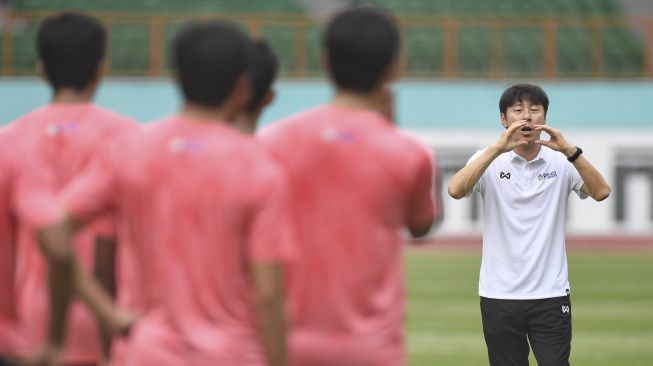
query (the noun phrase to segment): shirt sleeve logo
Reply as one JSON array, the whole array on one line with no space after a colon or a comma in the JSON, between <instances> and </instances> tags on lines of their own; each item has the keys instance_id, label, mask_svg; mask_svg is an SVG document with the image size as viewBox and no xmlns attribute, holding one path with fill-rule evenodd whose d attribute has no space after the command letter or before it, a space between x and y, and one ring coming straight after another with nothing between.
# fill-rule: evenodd
<instances>
[{"instance_id":1,"label":"shirt sleeve logo","mask_svg":"<svg viewBox=\"0 0 653 366\"><path fill-rule=\"evenodd\" d=\"M500 179L506 178L506 179L510 180L511 174L510 172L504 173L505 172L500 172Z\"/></svg>"}]
</instances>

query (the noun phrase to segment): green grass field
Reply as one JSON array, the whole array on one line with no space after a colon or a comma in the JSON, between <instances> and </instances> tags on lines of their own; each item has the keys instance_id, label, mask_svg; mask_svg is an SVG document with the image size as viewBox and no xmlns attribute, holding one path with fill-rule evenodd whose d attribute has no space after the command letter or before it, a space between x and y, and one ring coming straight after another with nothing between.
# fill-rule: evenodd
<instances>
[{"instance_id":1,"label":"green grass field","mask_svg":"<svg viewBox=\"0 0 653 366\"><path fill-rule=\"evenodd\" d=\"M573 334L571 364L575 366L653 366L653 252L630 252L624 253L579 251L569 253L570 280L572 288ZM453 252L421 250L407 252L408 309L407 330L410 366L438 365L443 366L488 365L482 331L477 291L480 252ZM536 364L531 353L531 366Z\"/></svg>"}]
</instances>

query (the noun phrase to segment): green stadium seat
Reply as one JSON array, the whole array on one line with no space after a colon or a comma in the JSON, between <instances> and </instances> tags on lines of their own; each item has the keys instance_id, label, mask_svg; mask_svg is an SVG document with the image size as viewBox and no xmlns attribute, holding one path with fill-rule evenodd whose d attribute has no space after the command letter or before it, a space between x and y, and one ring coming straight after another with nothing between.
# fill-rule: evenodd
<instances>
[{"instance_id":1,"label":"green stadium seat","mask_svg":"<svg viewBox=\"0 0 653 366\"><path fill-rule=\"evenodd\" d=\"M462 77L514 76L544 76L544 33L538 22L541 17L621 16L619 0L554 0L540 1L506 0L481 1L475 0L372 0L367 2L394 12L400 17L423 16L437 16L432 24L413 24L404 20L405 69L410 76L438 76L443 74L444 30L441 22L446 16L493 19L493 17L527 17L534 20L532 24L512 24L510 18L502 18L502 51L493 50L496 33L484 26L461 24L457 31L458 47L458 68L454 73ZM266 14L300 16L306 12L297 0L138 0L22 0L15 2L17 11L52 11L64 9L77 9L90 12L102 12L179 15L234 16L238 14ZM260 26L259 33L269 40L280 56L282 74L293 76L320 76L320 25L316 23L299 29L288 23L268 22ZM150 25L119 18L110 24L110 67L113 75L147 75L150 70ZM602 52L600 61L602 76L640 76L644 68L642 42L632 29L614 25L601 31ZM565 24L557 25L555 49L555 70L558 76L580 77L593 75L592 44L593 38L592 31L585 26ZM34 39L36 24L30 24L16 32L14 40L14 69L16 74L33 74L36 62ZM163 35L165 64L168 68L168 44L175 31L184 21L175 19L166 21ZM243 25L251 23L252 19L241 19Z\"/></svg>"}]
</instances>

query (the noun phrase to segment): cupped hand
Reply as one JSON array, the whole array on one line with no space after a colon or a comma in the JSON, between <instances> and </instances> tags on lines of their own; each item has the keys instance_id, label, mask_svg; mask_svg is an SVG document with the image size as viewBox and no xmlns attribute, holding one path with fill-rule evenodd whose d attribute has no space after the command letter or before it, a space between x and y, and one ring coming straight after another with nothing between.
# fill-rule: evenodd
<instances>
[{"instance_id":1,"label":"cupped hand","mask_svg":"<svg viewBox=\"0 0 653 366\"><path fill-rule=\"evenodd\" d=\"M554 150L561 152L567 156L571 156L576 151L576 147L569 144L563 136L560 130L554 128L547 125L540 125L535 127L535 131L544 131L550 136L549 140L538 140L534 143L546 146Z\"/></svg>"},{"instance_id":2,"label":"cupped hand","mask_svg":"<svg viewBox=\"0 0 653 366\"><path fill-rule=\"evenodd\" d=\"M529 143L526 141L517 141L513 138L515 133L528 124L527 120L520 120L513 123L504 131L500 137L493 146L496 149L501 153L511 151L518 147L523 146Z\"/></svg>"}]
</instances>

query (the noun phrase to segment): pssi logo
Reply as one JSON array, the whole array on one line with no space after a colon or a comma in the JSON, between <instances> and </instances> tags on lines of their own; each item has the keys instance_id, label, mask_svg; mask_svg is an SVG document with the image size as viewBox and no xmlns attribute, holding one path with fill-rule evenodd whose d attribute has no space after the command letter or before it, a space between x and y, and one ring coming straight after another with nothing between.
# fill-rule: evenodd
<instances>
[{"instance_id":1,"label":"pssi logo","mask_svg":"<svg viewBox=\"0 0 653 366\"><path fill-rule=\"evenodd\" d=\"M541 174L538 175L538 180L543 180L552 179L557 177L557 172L555 171L550 172Z\"/></svg>"}]
</instances>

